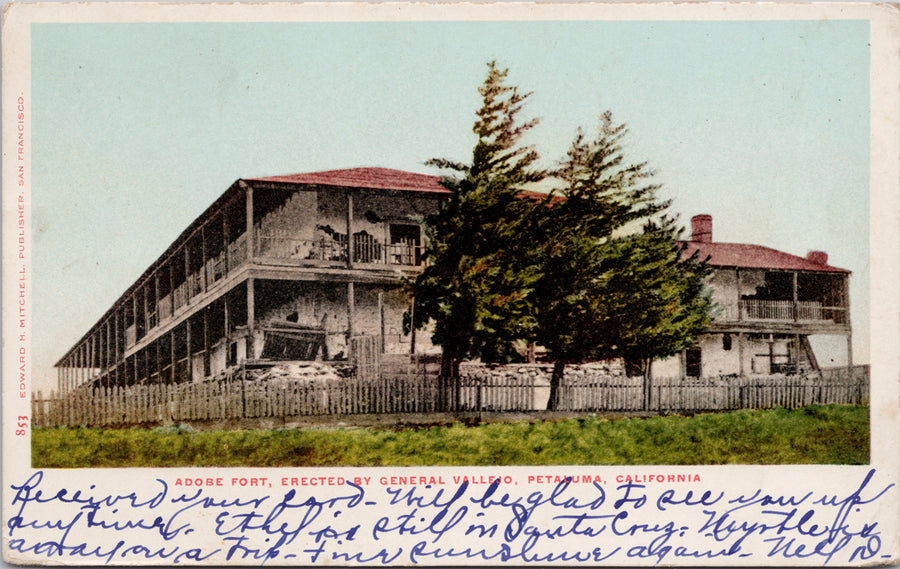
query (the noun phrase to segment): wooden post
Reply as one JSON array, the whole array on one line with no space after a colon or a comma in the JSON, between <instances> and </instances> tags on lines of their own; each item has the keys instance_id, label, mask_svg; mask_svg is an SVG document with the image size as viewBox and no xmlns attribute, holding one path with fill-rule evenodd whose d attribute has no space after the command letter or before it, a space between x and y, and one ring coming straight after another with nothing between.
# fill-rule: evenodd
<instances>
[{"instance_id":1,"label":"wooden post","mask_svg":"<svg viewBox=\"0 0 900 569\"><path fill-rule=\"evenodd\" d=\"M230 333L230 315L228 297L227 293L223 295L224 313L224 333L226 341L226 355L227 353L227 346L228 340ZM227 354L226 359L227 361Z\"/></svg>"},{"instance_id":2,"label":"wooden post","mask_svg":"<svg viewBox=\"0 0 900 569\"><path fill-rule=\"evenodd\" d=\"M229 239L229 229L227 213L227 206L223 211L222 217L223 219L223 241L225 265L225 269L224 274L227 275L231 269L229 255L230 242Z\"/></svg>"},{"instance_id":3,"label":"wooden post","mask_svg":"<svg viewBox=\"0 0 900 569\"><path fill-rule=\"evenodd\" d=\"M410 314L410 337L411 335L410 352L411 356L415 356L416 352L416 337L415 314L415 294L412 295Z\"/></svg>"},{"instance_id":4,"label":"wooden post","mask_svg":"<svg viewBox=\"0 0 900 569\"><path fill-rule=\"evenodd\" d=\"M383 291L379 290L377 293L377 309L379 320L379 349L380 353L385 353L385 325Z\"/></svg>"},{"instance_id":5,"label":"wooden post","mask_svg":"<svg viewBox=\"0 0 900 569\"><path fill-rule=\"evenodd\" d=\"M205 229L208 222L200 227L201 255L201 267L200 271L201 279L201 289L204 294L208 290L207 268Z\"/></svg>"},{"instance_id":6,"label":"wooden post","mask_svg":"<svg viewBox=\"0 0 900 569\"><path fill-rule=\"evenodd\" d=\"M169 375L173 384L176 380L175 373L175 341L174 328L168 334L169 338L170 348L170 368Z\"/></svg>"},{"instance_id":7,"label":"wooden post","mask_svg":"<svg viewBox=\"0 0 900 569\"><path fill-rule=\"evenodd\" d=\"M120 342L120 338L125 332L125 314L120 310L116 310L116 383L118 386L119 380L119 364L125 363L125 347ZM121 319L122 323L118 324Z\"/></svg>"},{"instance_id":8,"label":"wooden post","mask_svg":"<svg viewBox=\"0 0 900 569\"><path fill-rule=\"evenodd\" d=\"M159 383L165 383L167 380L163 377L162 372L161 355L160 342L160 338L156 338L158 339L152 344L155 348L153 356L155 360L155 366L157 371ZM148 354L151 350L151 347L148 347Z\"/></svg>"},{"instance_id":9,"label":"wooden post","mask_svg":"<svg viewBox=\"0 0 900 569\"><path fill-rule=\"evenodd\" d=\"M145 334L147 334L150 328L150 320L149 315L150 313L148 296L147 292L146 281L141 288L142 303L143 307L144 322L145 326L144 325Z\"/></svg>"},{"instance_id":10,"label":"wooden post","mask_svg":"<svg viewBox=\"0 0 900 569\"><path fill-rule=\"evenodd\" d=\"M210 360L209 348L208 325L208 320L209 306L203 310L203 335L204 357L204 364L203 375L205 379L207 372L206 365L206 361Z\"/></svg>"},{"instance_id":11,"label":"wooden post","mask_svg":"<svg viewBox=\"0 0 900 569\"><path fill-rule=\"evenodd\" d=\"M192 345L191 339L192 335L191 318L187 318L185 323L186 329L186 344L187 366L187 382L193 382L193 368Z\"/></svg>"},{"instance_id":12,"label":"wooden post","mask_svg":"<svg viewBox=\"0 0 900 569\"><path fill-rule=\"evenodd\" d=\"M737 320L740 321L743 319L741 303L741 272L739 268L736 268L735 271L736 280L737 298Z\"/></svg>"},{"instance_id":13,"label":"wooden post","mask_svg":"<svg viewBox=\"0 0 900 569\"><path fill-rule=\"evenodd\" d=\"M137 343L138 339L137 310L137 291L132 295L132 305L133 323L135 330L135 343Z\"/></svg>"},{"instance_id":14,"label":"wooden post","mask_svg":"<svg viewBox=\"0 0 900 569\"><path fill-rule=\"evenodd\" d=\"M248 260L252 261L256 254L254 227L254 212L253 189L248 183L240 182L245 189L246 199L246 232L247 254Z\"/></svg>"},{"instance_id":15,"label":"wooden post","mask_svg":"<svg viewBox=\"0 0 900 569\"><path fill-rule=\"evenodd\" d=\"M355 298L354 283L350 280L347 284L347 315L348 319L347 332L347 342L348 354L349 356L350 340L354 333L354 329L353 325L355 308Z\"/></svg>"},{"instance_id":16,"label":"wooden post","mask_svg":"<svg viewBox=\"0 0 900 569\"><path fill-rule=\"evenodd\" d=\"M77 384L79 377L80 349L80 345L75 347L72 356L72 369L70 375L68 390L70 392L74 389Z\"/></svg>"},{"instance_id":17,"label":"wooden post","mask_svg":"<svg viewBox=\"0 0 900 569\"><path fill-rule=\"evenodd\" d=\"M95 342L96 334L92 334L88 339L87 343L88 357L87 356L88 363L87 374L87 378L86 382L90 382L93 377L93 372L95 368Z\"/></svg>"},{"instance_id":18,"label":"wooden post","mask_svg":"<svg viewBox=\"0 0 900 569\"><path fill-rule=\"evenodd\" d=\"M189 241L184 244L185 290L185 306L188 306L192 297L193 288L191 284Z\"/></svg>"},{"instance_id":19,"label":"wooden post","mask_svg":"<svg viewBox=\"0 0 900 569\"><path fill-rule=\"evenodd\" d=\"M98 383L102 383L103 372L105 365L105 346L104 342L106 326L106 320L99 324L96 334L96 363L95 361L96 376Z\"/></svg>"},{"instance_id":20,"label":"wooden post","mask_svg":"<svg viewBox=\"0 0 900 569\"><path fill-rule=\"evenodd\" d=\"M76 381L76 385L72 387L76 387L82 383L84 378L84 358L84 344L80 344L78 348L78 376Z\"/></svg>"},{"instance_id":21,"label":"wooden post","mask_svg":"<svg viewBox=\"0 0 900 569\"><path fill-rule=\"evenodd\" d=\"M251 277L247 279L247 320L248 334L246 350L246 359L255 359L254 346L255 316L255 279Z\"/></svg>"},{"instance_id":22,"label":"wooden post","mask_svg":"<svg viewBox=\"0 0 900 569\"><path fill-rule=\"evenodd\" d=\"M792 292L793 314L794 320L796 323L799 319L798 287L798 274L796 271L792 273Z\"/></svg>"},{"instance_id":23,"label":"wooden post","mask_svg":"<svg viewBox=\"0 0 900 569\"><path fill-rule=\"evenodd\" d=\"M158 269L154 273L153 277L154 279L154 310L156 313L157 327L161 324L162 317L159 307L159 278Z\"/></svg>"},{"instance_id":24,"label":"wooden post","mask_svg":"<svg viewBox=\"0 0 900 569\"><path fill-rule=\"evenodd\" d=\"M745 372L744 361L744 333L739 331L738 336L738 342L739 364L739 376L743 377Z\"/></svg>"},{"instance_id":25,"label":"wooden post","mask_svg":"<svg viewBox=\"0 0 900 569\"><path fill-rule=\"evenodd\" d=\"M176 309L175 304L175 292L174 279L173 268L174 264L173 259L174 255L167 260L168 265L169 285L169 292L171 303L171 317L174 318Z\"/></svg>"},{"instance_id":26,"label":"wooden post","mask_svg":"<svg viewBox=\"0 0 900 569\"><path fill-rule=\"evenodd\" d=\"M347 264L348 268L352 268L353 264L354 249L353 236L353 197L351 188L346 190L346 201L347 205L346 220L347 242Z\"/></svg>"},{"instance_id":27,"label":"wooden post","mask_svg":"<svg viewBox=\"0 0 900 569\"><path fill-rule=\"evenodd\" d=\"M111 327L111 323L109 319L107 319L104 324L103 331L103 340L102 344L103 348L103 359L102 366L106 373L104 384L109 384L109 371L111 368L111 352L110 347Z\"/></svg>"},{"instance_id":28,"label":"wooden post","mask_svg":"<svg viewBox=\"0 0 900 569\"><path fill-rule=\"evenodd\" d=\"M848 360L847 365L849 367L853 365L852 337L852 325L850 317L850 307L849 284L849 275L844 275L843 280L842 293L843 299L845 324L847 328L846 340L847 346Z\"/></svg>"}]
</instances>

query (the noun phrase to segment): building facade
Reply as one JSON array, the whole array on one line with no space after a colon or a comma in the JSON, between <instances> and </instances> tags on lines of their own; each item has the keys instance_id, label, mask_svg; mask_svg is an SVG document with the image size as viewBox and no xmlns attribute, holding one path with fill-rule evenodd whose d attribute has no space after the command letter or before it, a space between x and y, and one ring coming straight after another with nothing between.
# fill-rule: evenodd
<instances>
[{"instance_id":1,"label":"building facade","mask_svg":"<svg viewBox=\"0 0 900 569\"><path fill-rule=\"evenodd\" d=\"M714 242L712 235L712 216L698 215L692 218L692 237L686 244L685 255L697 253L700 259L706 259L713 271L706 281L716 307L714 320L695 345L676 357L654 363L653 373L658 377L792 374L840 365L852 365L852 332L849 309L849 271L828 265L828 255L820 251L812 251L805 258L757 245Z\"/></svg>"},{"instance_id":2,"label":"building facade","mask_svg":"<svg viewBox=\"0 0 900 569\"><path fill-rule=\"evenodd\" d=\"M423 250L422 222L447 194L438 177L378 168L360 168L294 175L239 180L199 216L56 364L61 393L85 384L105 386L163 382L198 381L223 374L229 368L241 363L277 360L352 360L355 350L373 350L390 355L430 349L428 334L404 335L402 328L403 315L410 307L410 295L402 283L422 270Z\"/></svg>"},{"instance_id":3,"label":"building facade","mask_svg":"<svg viewBox=\"0 0 900 569\"><path fill-rule=\"evenodd\" d=\"M183 232L168 248L56 364L62 394L83 385L106 386L197 381L223 376L236 366L288 360L358 361L359 353L398 355L433 351L429 333L403 334L403 315L411 309L411 294L404 283L418 274L423 266L423 221L449 195L438 177L379 168L359 168L283 176L238 180ZM848 284L850 272L827 265L827 254L813 251L805 258L754 245L713 242L711 216L701 215L692 218L692 235L684 253L696 253L714 269L707 282L718 313L694 346L674 358L653 363L655 376L695 376L793 374L830 365L852 365ZM845 357L823 361L815 346L822 337L841 340Z\"/></svg>"}]
</instances>

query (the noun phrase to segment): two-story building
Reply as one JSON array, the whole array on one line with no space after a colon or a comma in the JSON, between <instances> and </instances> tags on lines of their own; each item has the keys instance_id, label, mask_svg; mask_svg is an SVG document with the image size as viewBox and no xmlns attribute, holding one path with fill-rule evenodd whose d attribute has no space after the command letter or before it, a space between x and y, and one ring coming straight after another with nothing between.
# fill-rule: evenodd
<instances>
[{"instance_id":1,"label":"two-story building","mask_svg":"<svg viewBox=\"0 0 900 569\"><path fill-rule=\"evenodd\" d=\"M712 237L712 216L703 214L692 217L692 237L686 244L685 255L699 254L699 259L706 259L712 270L707 283L716 306L715 319L696 344L677 357L655 363L653 373L657 376L698 376L791 374L836 365L852 365L852 333L849 311L849 271L828 265L828 255L820 251L812 251L804 258L759 245L715 242Z\"/></svg>"},{"instance_id":2,"label":"two-story building","mask_svg":"<svg viewBox=\"0 0 900 569\"><path fill-rule=\"evenodd\" d=\"M403 283L420 272L423 262L423 221L448 195L439 177L380 168L357 168L292 175L238 180L204 211L56 363L62 393L83 385L128 385L142 383L198 381L222 375L236 364L310 359L359 361L360 354L408 354L433 350L428 333L403 334L403 316L411 307L411 293ZM692 218L693 235L684 252L706 258L714 271L707 281L719 313L697 344L680 355L654 364L655 376L700 376L793 373L820 367L810 338L826 335L846 340L846 365L852 364L848 287L849 271L829 266L824 252L812 252L805 258L754 245L713 242L711 216L701 215Z\"/></svg>"},{"instance_id":3,"label":"two-story building","mask_svg":"<svg viewBox=\"0 0 900 569\"><path fill-rule=\"evenodd\" d=\"M313 359L338 360L351 358L359 351L399 354L430 348L428 334L403 335L402 316L410 307L410 296L403 279L416 276L423 262L422 218L435 211L447 193L439 177L379 168L359 168L304 174L239 180L200 215L166 250L57 363L60 390L66 392L82 384L107 385L192 381L216 376L240 362Z\"/></svg>"}]
</instances>

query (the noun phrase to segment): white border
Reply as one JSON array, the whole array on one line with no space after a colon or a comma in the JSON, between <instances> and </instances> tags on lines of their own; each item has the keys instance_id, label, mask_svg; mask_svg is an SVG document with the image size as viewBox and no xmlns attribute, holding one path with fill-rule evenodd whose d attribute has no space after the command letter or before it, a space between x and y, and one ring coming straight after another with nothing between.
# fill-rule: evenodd
<instances>
[{"instance_id":1,"label":"white border","mask_svg":"<svg viewBox=\"0 0 900 569\"><path fill-rule=\"evenodd\" d=\"M3 141L3 404L3 557L10 562L42 562L42 556L11 554L7 530L14 494L10 485L29 478L30 437L15 436L14 418L30 414L30 399L19 398L19 348L30 354L30 309L26 303L25 341L20 341L18 272L23 266L25 283L31 282L29 261L18 259L18 190L17 165L25 168L24 204L29 212L32 206L29 200L30 148L26 148L23 162L18 160L16 131L19 96L26 100L24 124L30 125L30 23L38 22L303 21L407 20L418 21L453 19L480 20L579 20L583 19L718 20L866 19L871 23L871 258L871 313L872 401L872 466L877 471L872 487L897 483L900 476L900 362L897 349L900 338L900 304L896 288L900 282L900 202L898 157L900 153L900 99L897 85L900 78L900 20L897 5L849 3L780 4L726 3L648 3L630 4L558 3L409 3L205 4L147 3L28 3L3 6ZM809 490L837 495L858 485L870 467L790 466L703 466L699 467L598 467L556 468L521 467L501 469L522 480L533 474L597 474L700 473L708 487L750 492L757 487L772 494L799 495ZM107 490L124 494L143 485L150 488L158 476L170 481L184 475L247 476L247 469L120 469L45 472L45 485L83 488L102 479ZM878 524L884 544L879 557L854 565L900 561L900 498L896 486L866 513ZM821 560L754 557L727 562L745 565L821 564ZM384 476L385 469L308 469L318 476ZM446 475L496 475L497 468L451 468L438 470ZM668 559L664 562L685 565L723 565L722 559ZM291 469L252 469L253 476L277 479ZM654 560L613 557L607 563L644 565ZM195 534L185 542L214 544L215 536ZM152 564L154 559L114 559L113 563ZM486 561L453 559L451 564L482 564ZM245 495L244 490L227 490L227 495ZM25 223L25 234L31 238L31 223ZM412 469L433 475L436 469ZM30 302L30 288L25 288L25 300ZM77 562L95 565L96 559ZM410 563L402 557L396 564ZM692 523L702 517L696 512ZM30 253L30 239L24 245Z\"/></svg>"}]
</instances>

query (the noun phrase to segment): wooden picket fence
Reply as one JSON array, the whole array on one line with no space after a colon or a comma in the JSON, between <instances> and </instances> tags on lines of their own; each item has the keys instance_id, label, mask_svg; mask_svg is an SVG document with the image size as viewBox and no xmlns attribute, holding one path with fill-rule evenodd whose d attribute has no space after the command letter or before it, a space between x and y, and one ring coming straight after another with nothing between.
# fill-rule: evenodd
<instances>
[{"instance_id":1,"label":"wooden picket fence","mask_svg":"<svg viewBox=\"0 0 900 569\"><path fill-rule=\"evenodd\" d=\"M670 412L742 409L797 408L815 404L869 404L869 366L855 366L848 368L839 368L803 375L789 376L729 377L706 379L695 378L654 380L651 385L650 406L652 410Z\"/></svg>"},{"instance_id":2,"label":"wooden picket fence","mask_svg":"<svg viewBox=\"0 0 900 569\"><path fill-rule=\"evenodd\" d=\"M546 409L550 384L530 378L462 377L457 383L430 376L363 379L350 378L333 381L252 381L233 378L229 381L108 387L77 390L61 397L52 392L46 399L39 391L32 398L32 413L34 427L74 426L109 427L145 424L169 424L187 421L371 414L418 414L440 412L537 412ZM588 373L578 378L565 378L559 388L559 411L582 412L689 412L748 408L801 407L812 404L867 404L869 399L869 366L855 366L794 376L691 378L654 378L650 385L649 405L645 405L643 379Z\"/></svg>"}]
</instances>

